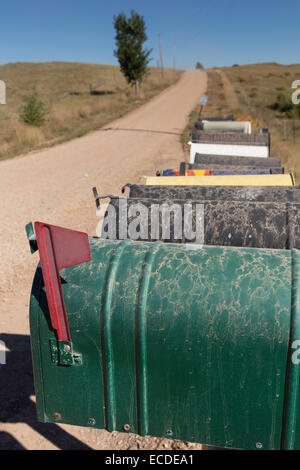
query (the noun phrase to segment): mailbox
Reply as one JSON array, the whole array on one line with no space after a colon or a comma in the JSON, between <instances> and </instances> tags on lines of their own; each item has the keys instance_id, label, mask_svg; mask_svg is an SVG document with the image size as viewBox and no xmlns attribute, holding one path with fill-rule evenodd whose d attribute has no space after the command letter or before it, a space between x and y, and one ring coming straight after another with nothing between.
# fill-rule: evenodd
<instances>
[{"instance_id":1,"label":"mailbox","mask_svg":"<svg viewBox=\"0 0 300 470\"><path fill-rule=\"evenodd\" d=\"M199 124L202 123L203 120L208 121L235 121L235 119L233 115L232 114L230 115L217 116L207 117L199 118L195 123L195 127L199 122Z\"/></svg>"},{"instance_id":2,"label":"mailbox","mask_svg":"<svg viewBox=\"0 0 300 470\"><path fill-rule=\"evenodd\" d=\"M292 174L276 174L272 175L235 175L211 176L208 178L205 176L178 176L146 177L146 185L209 185L214 186L218 185L223 186L293 186L295 183L294 178Z\"/></svg>"},{"instance_id":3,"label":"mailbox","mask_svg":"<svg viewBox=\"0 0 300 470\"><path fill-rule=\"evenodd\" d=\"M261 157L231 156L213 155L202 155L197 153L195 156L195 164L200 164L202 168L208 164L214 165L215 164L222 164L224 168L231 166L238 165L243 166L247 165L256 168L262 167L264 168L281 167L281 162L280 158L271 157L267 158Z\"/></svg>"},{"instance_id":4,"label":"mailbox","mask_svg":"<svg viewBox=\"0 0 300 470\"><path fill-rule=\"evenodd\" d=\"M162 170L157 172L156 176L211 176L246 175L267 175L273 174L272 168L248 169L243 168L241 169L202 169L198 168L194 169L186 169L183 173L181 167L180 170L168 169ZM281 174L283 171L275 171L275 174Z\"/></svg>"},{"instance_id":5,"label":"mailbox","mask_svg":"<svg viewBox=\"0 0 300 470\"><path fill-rule=\"evenodd\" d=\"M294 203L243 201L226 201L222 200L214 201L179 199L166 199L114 197L110 197L110 205L114 210L106 213L106 220L102 228L102 237L115 239L130 238L142 241L152 241L161 240L167 242L188 243L193 241L207 245L233 246L281 249L300 248L300 204ZM109 225L115 222L116 231L109 231ZM127 215L124 219L124 211Z\"/></svg>"},{"instance_id":6,"label":"mailbox","mask_svg":"<svg viewBox=\"0 0 300 470\"><path fill-rule=\"evenodd\" d=\"M300 449L298 362L295 358L295 341L299 341L300 295L300 256L298 250L279 250L174 244L90 239L85 234L41 223L35 223L35 237L31 225L27 228L32 250L38 248L41 262L34 279L30 305L30 323L37 410L39 421L71 424L184 440L225 447L248 449Z\"/></svg>"},{"instance_id":7,"label":"mailbox","mask_svg":"<svg viewBox=\"0 0 300 470\"><path fill-rule=\"evenodd\" d=\"M196 130L202 130L212 132L216 132L220 133L222 132L227 133L240 132L250 134L252 129L251 122L247 121L223 121L225 120L217 121L207 121L204 117L200 124L198 121L195 125Z\"/></svg>"},{"instance_id":8,"label":"mailbox","mask_svg":"<svg viewBox=\"0 0 300 470\"><path fill-rule=\"evenodd\" d=\"M270 147L270 133L254 133L228 132L213 132L197 130L192 133L192 142L197 143L203 143L224 144L240 145L261 146L265 146Z\"/></svg>"},{"instance_id":9,"label":"mailbox","mask_svg":"<svg viewBox=\"0 0 300 470\"><path fill-rule=\"evenodd\" d=\"M209 200L226 200L243 201L247 200L273 202L271 201L284 202L300 202L300 190L299 186L290 187L278 186L273 187L271 186L228 186L224 187L220 186L183 186L179 185L169 186L158 186L148 185L126 184L122 189L123 194L128 186L129 190L129 197L138 197L160 199L186 199Z\"/></svg>"},{"instance_id":10,"label":"mailbox","mask_svg":"<svg viewBox=\"0 0 300 470\"><path fill-rule=\"evenodd\" d=\"M205 164L198 163L192 164L188 164L185 162L181 162L179 172L178 172L180 176L185 176L188 170L201 170L204 168L207 170L224 170L224 169L232 171L233 170L265 170L267 174L284 174L284 168L279 166L277 167L273 167L267 166L265 167L257 165L237 165L233 164L231 165L227 163L215 163L211 164L209 162Z\"/></svg>"}]
</instances>

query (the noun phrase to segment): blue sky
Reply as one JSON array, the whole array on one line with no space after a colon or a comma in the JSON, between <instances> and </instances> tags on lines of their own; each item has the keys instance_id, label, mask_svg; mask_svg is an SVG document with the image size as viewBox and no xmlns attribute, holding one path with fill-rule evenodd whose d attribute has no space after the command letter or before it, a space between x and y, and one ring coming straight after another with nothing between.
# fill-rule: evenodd
<instances>
[{"instance_id":1,"label":"blue sky","mask_svg":"<svg viewBox=\"0 0 300 470\"><path fill-rule=\"evenodd\" d=\"M283 64L300 63L300 29L299 24L300 2L293 0L275 0L271 1L243 0L148 0L143 2L134 0L130 2L91 0L16 0L10 1L0 0L0 64L19 61L71 61L107 64L118 64L113 54L114 42L113 15L123 11L127 14L132 8L144 16L147 26L148 39L147 47L153 49L151 65L156 66L159 57L158 34L161 34L164 64L172 67L174 49L176 45L176 65L180 68L194 68L196 62L200 60L206 67L275 61Z\"/></svg>"}]
</instances>

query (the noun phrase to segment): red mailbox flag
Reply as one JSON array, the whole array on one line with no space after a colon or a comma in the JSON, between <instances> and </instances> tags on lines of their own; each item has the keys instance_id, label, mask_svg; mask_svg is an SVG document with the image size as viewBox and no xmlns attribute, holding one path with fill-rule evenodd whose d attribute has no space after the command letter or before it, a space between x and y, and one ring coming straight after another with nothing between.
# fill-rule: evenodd
<instances>
[{"instance_id":1,"label":"red mailbox flag","mask_svg":"<svg viewBox=\"0 0 300 470\"><path fill-rule=\"evenodd\" d=\"M46 292L52 327L57 331L58 340L71 341L70 333L63 295L59 271L64 268L90 261L91 257L90 248L87 233L76 231L40 222L34 224L42 271Z\"/></svg>"}]
</instances>

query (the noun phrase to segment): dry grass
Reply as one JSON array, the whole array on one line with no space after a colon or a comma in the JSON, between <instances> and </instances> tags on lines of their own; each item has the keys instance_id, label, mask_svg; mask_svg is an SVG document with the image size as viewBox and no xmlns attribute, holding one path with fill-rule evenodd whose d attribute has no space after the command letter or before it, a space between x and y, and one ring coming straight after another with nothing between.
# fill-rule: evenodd
<instances>
[{"instance_id":1,"label":"dry grass","mask_svg":"<svg viewBox=\"0 0 300 470\"><path fill-rule=\"evenodd\" d=\"M178 80L181 72L171 69L165 69L163 79L160 70L155 68L150 68L149 73L141 85L139 98L137 99L133 88L127 84L118 67L102 65L74 63L17 63L0 66L0 79L5 81L7 89L7 105L0 105L0 159L6 158L51 144L61 142L84 134L100 127L138 106ZM27 96L31 95L35 90L41 100L45 103L47 111L47 118L45 124L40 128L24 124L19 116Z\"/></svg>"},{"instance_id":2,"label":"dry grass","mask_svg":"<svg viewBox=\"0 0 300 470\"><path fill-rule=\"evenodd\" d=\"M274 63L267 63L265 64L259 64L226 68L222 69L227 75L232 84L239 99L242 110L253 118L256 118L263 127L268 127L271 133L271 155L281 157L286 170L293 170L298 181L300 177L300 121L288 119L282 114L272 108L278 95L283 92L292 93L291 85L293 81L300 79L300 64L285 66Z\"/></svg>"},{"instance_id":3,"label":"dry grass","mask_svg":"<svg viewBox=\"0 0 300 470\"><path fill-rule=\"evenodd\" d=\"M207 71L208 75L208 86L207 91L208 101L206 106L202 109L201 117L205 118L205 116L214 116L228 114L234 114L235 118L241 120L243 113L242 109L233 109L228 106L226 98L224 92L224 86L220 74L216 71L212 69ZM184 145L186 150L189 151L189 147L186 143L190 140L191 132L194 127L195 121L199 118L200 114L200 105L197 105L195 109L190 113L189 118L189 122L182 135L182 142Z\"/></svg>"},{"instance_id":4,"label":"dry grass","mask_svg":"<svg viewBox=\"0 0 300 470\"><path fill-rule=\"evenodd\" d=\"M286 118L271 108L280 92L292 92L291 85L294 80L300 79L300 65L284 66L272 63L220 68L208 70L208 103L203 112L203 116L226 114L233 114L237 120L251 120L253 131L257 131L261 127L268 127L271 133L271 155L280 157L287 171L292 170L299 182L300 176L300 120L295 121ZM238 99L239 108L231 109L225 98L226 92L218 69L227 75ZM198 116L199 110L198 107L191 113L189 124L183 136L183 142L186 143L189 139L190 133Z\"/></svg>"}]
</instances>

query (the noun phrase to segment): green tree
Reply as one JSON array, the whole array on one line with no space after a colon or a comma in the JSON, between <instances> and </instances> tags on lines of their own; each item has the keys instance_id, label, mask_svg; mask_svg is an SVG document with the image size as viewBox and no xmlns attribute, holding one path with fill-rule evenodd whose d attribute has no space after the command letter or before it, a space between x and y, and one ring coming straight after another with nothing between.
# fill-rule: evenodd
<instances>
[{"instance_id":1,"label":"green tree","mask_svg":"<svg viewBox=\"0 0 300 470\"><path fill-rule=\"evenodd\" d=\"M136 88L136 94L139 95L139 85L147 72L147 66L150 60L149 56L152 50L143 49L143 43L147 40L145 19L133 10L131 10L131 14L129 18L127 18L124 13L114 16L114 22L113 22L116 33L115 39L117 48L114 52L114 54L118 59L121 70L129 84L135 84Z\"/></svg>"},{"instance_id":2,"label":"green tree","mask_svg":"<svg viewBox=\"0 0 300 470\"><path fill-rule=\"evenodd\" d=\"M45 122L45 118L46 112L44 102L40 101L38 96L35 91L32 95L26 98L24 106L21 115L20 115L24 122L31 125L40 126Z\"/></svg>"},{"instance_id":3,"label":"green tree","mask_svg":"<svg viewBox=\"0 0 300 470\"><path fill-rule=\"evenodd\" d=\"M203 69L204 67L202 66L204 65L199 62L197 62L195 68L198 69Z\"/></svg>"},{"instance_id":4,"label":"green tree","mask_svg":"<svg viewBox=\"0 0 300 470\"><path fill-rule=\"evenodd\" d=\"M277 110L282 113L283 113L289 118L294 118L292 119L299 118L300 116L300 105L297 105L293 104L290 93L286 92L281 92L277 97L276 102L270 107L273 109Z\"/></svg>"}]
</instances>

